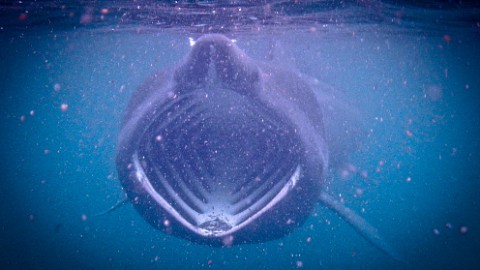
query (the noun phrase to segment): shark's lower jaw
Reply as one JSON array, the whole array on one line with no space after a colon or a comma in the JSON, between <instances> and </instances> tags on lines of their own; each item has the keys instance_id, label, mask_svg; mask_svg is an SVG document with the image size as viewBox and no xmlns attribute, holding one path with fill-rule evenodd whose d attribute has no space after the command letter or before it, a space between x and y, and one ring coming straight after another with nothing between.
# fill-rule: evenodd
<instances>
[{"instance_id":1,"label":"shark's lower jaw","mask_svg":"<svg viewBox=\"0 0 480 270\"><path fill-rule=\"evenodd\" d=\"M302 146L293 127L266 107L255 103L247 97L232 91L218 89L214 91L198 91L179 96L173 96L161 106L139 140L138 148L131 157L133 177L154 202L180 225L202 237L222 237L230 235L249 225L284 199L297 184L302 173Z\"/></svg>"}]
</instances>

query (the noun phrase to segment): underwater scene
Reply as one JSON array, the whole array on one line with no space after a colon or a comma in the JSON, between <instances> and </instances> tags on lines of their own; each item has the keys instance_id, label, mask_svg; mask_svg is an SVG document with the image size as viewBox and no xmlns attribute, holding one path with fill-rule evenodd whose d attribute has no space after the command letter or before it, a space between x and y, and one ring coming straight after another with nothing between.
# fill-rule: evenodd
<instances>
[{"instance_id":1,"label":"underwater scene","mask_svg":"<svg viewBox=\"0 0 480 270\"><path fill-rule=\"evenodd\" d=\"M480 256L480 4L458 1L270 1L0 1L0 177L0 269L479 269Z\"/></svg>"}]
</instances>

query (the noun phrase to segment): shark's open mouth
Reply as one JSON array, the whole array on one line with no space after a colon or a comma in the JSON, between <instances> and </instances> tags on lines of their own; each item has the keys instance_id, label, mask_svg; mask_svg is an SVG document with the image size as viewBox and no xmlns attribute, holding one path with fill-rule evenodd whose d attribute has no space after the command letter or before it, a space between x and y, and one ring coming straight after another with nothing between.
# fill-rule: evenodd
<instances>
[{"instance_id":1,"label":"shark's open mouth","mask_svg":"<svg viewBox=\"0 0 480 270\"><path fill-rule=\"evenodd\" d=\"M161 106L139 140L138 147L131 158L136 179L153 200L182 225L200 236L219 237L229 235L249 224L282 200L296 184L302 172L301 161L302 146L294 128L271 110L234 91L219 89L203 89L172 97Z\"/></svg>"}]
</instances>

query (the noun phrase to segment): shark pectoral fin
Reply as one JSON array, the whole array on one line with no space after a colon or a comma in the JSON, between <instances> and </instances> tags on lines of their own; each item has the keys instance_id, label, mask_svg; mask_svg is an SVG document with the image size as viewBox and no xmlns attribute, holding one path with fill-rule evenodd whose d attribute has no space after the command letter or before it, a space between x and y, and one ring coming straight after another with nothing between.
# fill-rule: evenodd
<instances>
[{"instance_id":1,"label":"shark pectoral fin","mask_svg":"<svg viewBox=\"0 0 480 270\"><path fill-rule=\"evenodd\" d=\"M372 244L377 248L391 257L400 262L404 262L401 256L379 235L378 230L371 225L364 219L355 212L345 206L340 202L324 191L322 191L320 195L320 199L323 204L334 211L342 218L346 221L358 232L368 241Z\"/></svg>"},{"instance_id":2,"label":"shark pectoral fin","mask_svg":"<svg viewBox=\"0 0 480 270\"><path fill-rule=\"evenodd\" d=\"M114 205L108 209L102 212L92 215L92 217L97 217L105 215L110 213L114 211L124 205L128 202L129 202L129 200L126 196L125 198L119 201Z\"/></svg>"}]
</instances>

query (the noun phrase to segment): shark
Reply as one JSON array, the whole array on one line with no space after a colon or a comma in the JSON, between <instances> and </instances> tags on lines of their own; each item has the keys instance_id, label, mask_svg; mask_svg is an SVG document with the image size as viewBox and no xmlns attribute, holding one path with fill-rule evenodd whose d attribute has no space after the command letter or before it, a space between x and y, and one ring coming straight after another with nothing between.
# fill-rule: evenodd
<instances>
[{"instance_id":1,"label":"shark","mask_svg":"<svg viewBox=\"0 0 480 270\"><path fill-rule=\"evenodd\" d=\"M343 125L325 117L336 117L328 111L328 99L320 99L311 84L297 72L271 63L254 60L244 53L234 41L221 34L207 34L194 41L189 52L178 65L161 70L149 78L132 96L124 116L117 146L116 165L119 178L128 199L141 216L156 229L197 243L218 246L264 242L284 237L302 225L313 212L319 202L334 211L377 248L394 258L401 260L400 256L366 220L343 204L327 191L328 182L326 176L329 166L337 157L329 130Z\"/></svg>"}]
</instances>

